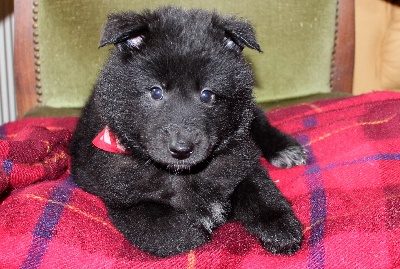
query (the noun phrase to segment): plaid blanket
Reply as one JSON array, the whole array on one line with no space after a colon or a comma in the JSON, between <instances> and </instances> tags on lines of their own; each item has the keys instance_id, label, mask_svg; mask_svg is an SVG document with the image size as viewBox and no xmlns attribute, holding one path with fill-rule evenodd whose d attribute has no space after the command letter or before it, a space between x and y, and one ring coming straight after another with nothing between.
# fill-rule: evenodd
<instances>
[{"instance_id":1,"label":"plaid blanket","mask_svg":"<svg viewBox=\"0 0 400 269\"><path fill-rule=\"evenodd\" d=\"M142 252L127 242L111 223L104 206L100 200L78 188L64 168L43 177L33 177L35 165L45 166L46 160L56 153L57 145L64 145L70 136L60 134L57 130L61 129L72 131L76 119L29 119L5 125L0 130L2 141L0 145L0 155L2 159L2 182L6 178L8 188L13 187L13 191L4 193L0 206L0 268L228 268L400 268L400 93L380 92L345 99L314 102L270 111L268 115L272 123L280 129L292 134L307 147L309 154L307 166L288 169L278 169L261 160L285 196L292 202L295 212L304 225L305 242L301 250L293 256L275 256L265 251L256 240L238 223L228 223L214 233L212 242L184 254L163 259L153 257ZM30 161L18 153L14 159L6 147L14 147L13 141L18 141L21 148L34 148L37 152L46 153L36 157L27 150ZM16 184L12 178L17 163L26 165L25 178L32 174L33 179ZM41 135L16 137L27 127L35 129L36 125L46 126L47 130L41 129L45 143L39 142ZM53 136L54 141L47 138Z\"/></svg>"},{"instance_id":2,"label":"plaid blanket","mask_svg":"<svg viewBox=\"0 0 400 269\"><path fill-rule=\"evenodd\" d=\"M53 120L49 119L33 125L32 120L24 120L14 123L5 125L0 127L0 158L1 162L0 177L0 194L6 191L10 188L21 188L37 181L46 179L50 180L59 178L68 168L68 162L69 158L67 149L69 141L71 137L71 131L66 129L68 126L66 121L69 121L69 127L72 128L77 119L62 120L62 124L52 124ZM49 128L44 127L49 125Z\"/></svg>"}]
</instances>

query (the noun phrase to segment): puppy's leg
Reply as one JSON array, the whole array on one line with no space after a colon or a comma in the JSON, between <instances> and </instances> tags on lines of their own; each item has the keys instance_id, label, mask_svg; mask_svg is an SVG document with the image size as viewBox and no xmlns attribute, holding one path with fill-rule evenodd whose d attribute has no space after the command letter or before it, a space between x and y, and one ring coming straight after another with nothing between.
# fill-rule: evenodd
<instances>
[{"instance_id":1,"label":"puppy's leg","mask_svg":"<svg viewBox=\"0 0 400 269\"><path fill-rule=\"evenodd\" d=\"M210 240L210 234L199 222L195 216L182 212L178 212L166 204L150 203L142 203L136 206L129 208L108 208L109 214L118 230L122 232L129 241L142 250L159 257L165 257L189 251L204 244Z\"/></svg>"},{"instance_id":2,"label":"puppy's leg","mask_svg":"<svg viewBox=\"0 0 400 269\"><path fill-rule=\"evenodd\" d=\"M251 130L252 136L257 145L261 150L263 155L272 165L283 168L289 168L298 165L302 165L306 163L306 150L291 136L282 132L271 125L265 115L261 108L257 108L255 112L256 116L252 123Z\"/></svg>"},{"instance_id":3,"label":"puppy's leg","mask_svg":"<svg viewBox=\"0 0 400 269\"><path fill-rule=\"evenodd\" d=\"M282 195L265 171L260 167L253 177L245 180L239 184L232 197L232 208L233 220L237 220L241 221L248 231L259 239L264 248L276 254L291 254L300 249L303 236L301 224L294 214L289 203Z\"/></svg>"}]
</instances>

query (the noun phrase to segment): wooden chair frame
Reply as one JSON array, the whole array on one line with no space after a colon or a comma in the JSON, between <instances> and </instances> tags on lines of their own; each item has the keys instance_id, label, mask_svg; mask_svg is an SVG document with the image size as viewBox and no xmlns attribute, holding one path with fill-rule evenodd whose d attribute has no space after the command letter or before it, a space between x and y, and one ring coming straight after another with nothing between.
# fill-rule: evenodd
<instances>
[{"instance_id":1,"label":"wooden chair frame","mask_svg":"<svg viewBox=\"0 0 400 269\"><path fill-rule=\"evenodd\" d=\"M41 0L14 0L15 31L14 60L14 64L16 95L18 115L19 119L28 111L41 103L40 63L40 49L38 41L38 26L37 22L38 18L38 7ZM355 36L354 5L354 0L339 0L338 5L335 50L332 59L331 84L332 91L351 93L352 91L354 62Z\"/></svg>"}]
</instances>

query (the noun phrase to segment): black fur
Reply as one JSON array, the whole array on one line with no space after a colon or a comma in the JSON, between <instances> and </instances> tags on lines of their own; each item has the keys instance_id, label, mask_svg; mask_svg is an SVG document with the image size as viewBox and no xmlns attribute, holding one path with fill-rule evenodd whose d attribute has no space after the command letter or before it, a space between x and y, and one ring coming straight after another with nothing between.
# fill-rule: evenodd
<instances>
[{"instance_id":1,"label":"black fur","mask_svg":"<svg viewBox=\"0 0 400 269\"><path fill-rule=\"evenodd\" d=\"M81 188L103 199L114 225L135 245L145 251L158 256L168 256L188 251L209 241L212 231L228 221L241 221L248 231L258 237L265 249L278 254L292 254L300 248L302 239L302 226L294 215L290 205L276 187L259 161L261 153L276 166L287 167L305 163L305 151L296 140L271 126L263 113L256 105L252 96L253 78L251 70L241 53L243 48L247 47L261 51L252 27L248 22L231 17L223 17L215 13L199 10L184 10L172 7L139 13L129 12L110 15L101 38L100 47L111 44L116 46L101 72L92 94L84 110L71 142L72 172L74 179ZM103 151L92 145L92 140L105 126L109 127L131 154L117 154Z\"/></svg>"}]
</instances>

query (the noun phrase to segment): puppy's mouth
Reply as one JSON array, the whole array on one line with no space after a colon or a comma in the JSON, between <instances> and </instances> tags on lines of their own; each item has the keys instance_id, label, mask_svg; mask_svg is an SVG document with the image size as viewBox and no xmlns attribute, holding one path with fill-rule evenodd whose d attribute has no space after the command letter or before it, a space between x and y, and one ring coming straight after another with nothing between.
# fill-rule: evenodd
<instances>
[{"instance_id":1,"label":"puppy's mouth","mask_svg":"<svg viewBox=\"0 0 400 269\"><path fill-rule=\"evenodd\" d=\"M205 162L197 163L188 163L182 162L184 163L171 163L167 164L163 163L156 163L156 167L157 166L161 169L168 171L173 174L175 174L196 173L204 169L205 165Z\"/></svg>"},{"instance_id":2,"label":"puppy's mouth","mask_svg":"<svg viewBox=\"0 0 400 269\"><path fill-rule=\"evenodd\" d=\"M187 125L183 126L175 124L170 124L157 129L153 129L144 133L153 133L153 136L146 136L142 137L142 144L146 150L151 159L165 169L175 172L188 171L196 170L200 167L204 167L204 163L209 156L212 148L212 143L209 135L203 128Z\"/></svg>"},{"instance_id":3,"label":"puppy's mouth","mask_svg":"<svg viewBox=\"0 0 400 269\"><path fill-rule=\"evenodd\" d=\"M178 153L170 150L171 149L162 150L154 148L148 150L148 153L153 162L159 167L165 170L175 173L194 172L203 169L206 165L209 154L208 150L204 151L195 147L193 150L186 152L182 152Z\"/></svg>"}]
</instances>

